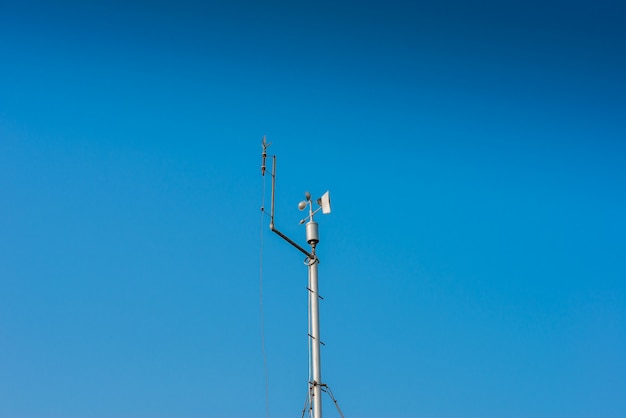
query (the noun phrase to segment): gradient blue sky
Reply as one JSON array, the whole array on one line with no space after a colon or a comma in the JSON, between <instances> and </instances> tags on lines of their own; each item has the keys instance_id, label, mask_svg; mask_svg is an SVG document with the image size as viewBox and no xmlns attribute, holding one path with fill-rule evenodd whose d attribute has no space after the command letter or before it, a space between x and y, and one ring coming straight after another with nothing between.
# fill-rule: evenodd
<instances>
[{"instance_id":1,"label":"gradient blue sky","mask_svg":"<svg viewBox=\"0 0 626 418\"><path fill-rule=\"evenodd\" d=\"M322 296L323 375L347 417L626 417L626 6L617 1L391 2L90 2L0 2L0 417L265 417L265 381L261 348L259 296L260 213L263 183L260 173L261 137L267 135L278 158L277 226L303 243L304 232L296 206L306 189L316 196L331 189L334 213L320 218L320 285ZM307 390L306 269L298 252L265 229L263 292L270 417L300 416ZM338 416L326 398L325 416Z\"/></svg>"}]
</instances>

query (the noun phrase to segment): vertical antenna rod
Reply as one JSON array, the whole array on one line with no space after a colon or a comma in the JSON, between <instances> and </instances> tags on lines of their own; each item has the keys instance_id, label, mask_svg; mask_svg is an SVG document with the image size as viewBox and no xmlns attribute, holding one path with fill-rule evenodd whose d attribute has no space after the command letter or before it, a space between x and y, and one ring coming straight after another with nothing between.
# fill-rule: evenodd
<instances>
[{"instance_id":1,"label":"vertical antenna rod","mask_svg":"<svg viewBox=\"0 0 626 418\"><path fill-rule=\"evenodd\" d=\"M262 154L262 163L261 168L262 176L266 175L265 174L266 168L266 164L267 148L272 144L266 142L266 138L264 135L262 142L263 151Z\"/></svg>"}]
</instances>

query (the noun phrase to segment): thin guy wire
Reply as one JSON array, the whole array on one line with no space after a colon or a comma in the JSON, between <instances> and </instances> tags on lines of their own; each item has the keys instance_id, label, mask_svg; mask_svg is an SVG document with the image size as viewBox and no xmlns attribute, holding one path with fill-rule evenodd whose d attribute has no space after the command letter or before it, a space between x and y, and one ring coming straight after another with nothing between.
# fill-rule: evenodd
<instances>
[{"instance_id":1,"label":"thin guy wire","mask_svg":"<svg viewBox=\"0 0 626 418\"><path fill-rule=\"evenodd\" d=\"M326 392L334 403L339 414L340 414L341 418L344 418L344 416L338 404L338 403L333 394L332 391L328 385L325 385L326 389L326 390L323 391Z\"/></svg>"},{"instance_id":2,"label":"thin guy wire","mask_svg":"<svg viewBox=\"0 0 626 418\"><path fill-rule=\"evenodd\" d=\"M304 416L308 407L309 407L309 392L307 389L307 395L305 399L305 403L303 408L301 418L304 418Z\"/></svg>"}]
</instances>

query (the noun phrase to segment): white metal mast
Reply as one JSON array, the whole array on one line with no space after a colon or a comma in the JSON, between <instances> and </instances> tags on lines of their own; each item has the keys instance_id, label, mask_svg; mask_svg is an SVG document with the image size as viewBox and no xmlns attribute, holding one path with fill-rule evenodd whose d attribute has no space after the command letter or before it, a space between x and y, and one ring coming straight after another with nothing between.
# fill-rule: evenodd
<instances>
[{"instance_id":1,"label":"white metal mast","mask_svg":"<svg viewBox=\"0 0 626 418\"><path fill-rule=\"evenodd\" d=\"M319 242L318 224L314 222L312 204L308 191L306 194L306 201L300 202L299 207L302 211L308 204L309 208L308 222L306 224L306 239L311 248L312 257L307 257L307 263L309 271L309 300L311 335L311 359L312 381L308 383L312 398L313 412L313 418L321 418L322 414L321 390L322 384L321 372L320 337L319 307L318 274L318 265L319 261L315 253L316 246ZM307 220L305 217L301 223Z\"/></svg>"},{"instance_id":2,"label":"white metal mast","mask_svg":"<svg viewBox=\"0 0 626 418\"><path fill-rule=\"evenodd\" d=\"M312 249L308 251L278 230L275 225L274 212L275 187L276 175L276 158L275 154L272 158L272 168L270 172L272 179L270 222L270 230L278 235L304 254L305 254L309 273L309 282L308 286L309 296L310 339L311 349L310 367L312 375L309 384L309 401L313 414L313 418L322 418L322 403L321 396L322 388L327 386L322 382L321 371L319 304L320 296L318 290L318 266L319 260L316 254L316 247L319 242L318 224L314 220L314 215L320 210L325 214L331 213L329 191L316 200L319 207L314 211L310 193L305 192L305 200L299 203L298 208L303 211L308 205L309 211L308 216L301 220L301 224L306 223L306 240ZM263 148L261 169L264 176L266 169L267 150L269 146L264 136L262 144Z\"/></svg>"}]
</instances>

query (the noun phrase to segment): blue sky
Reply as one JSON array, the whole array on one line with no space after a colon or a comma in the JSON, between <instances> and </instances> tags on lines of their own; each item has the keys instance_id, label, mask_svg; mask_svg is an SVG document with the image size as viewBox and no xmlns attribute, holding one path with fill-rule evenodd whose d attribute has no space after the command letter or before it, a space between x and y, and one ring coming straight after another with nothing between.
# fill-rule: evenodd
<instances>
[{"instance_id":1,"label":"blue sky","mask_svg":"<svg viewBox=\"0 0 626 418\"><path fill-rule=\"evenodd\" d=\"M23 2L0 5L0 417L245 417L266 415L260 312L261 137L266 134L278 159L277 225L283 232L305 243L297 205L306 189L317 197L330 188L334 212L320 219L320 273L323 375L347 417L623 417L626 413L626 197L626 46L625 7L618 2L280 2ZM263 221L263 309L271 417L300 416L307 390L306 269L298 252L270 232ZM338 416L326 398L324 416Z\"/></svg>"}]
</instances>

